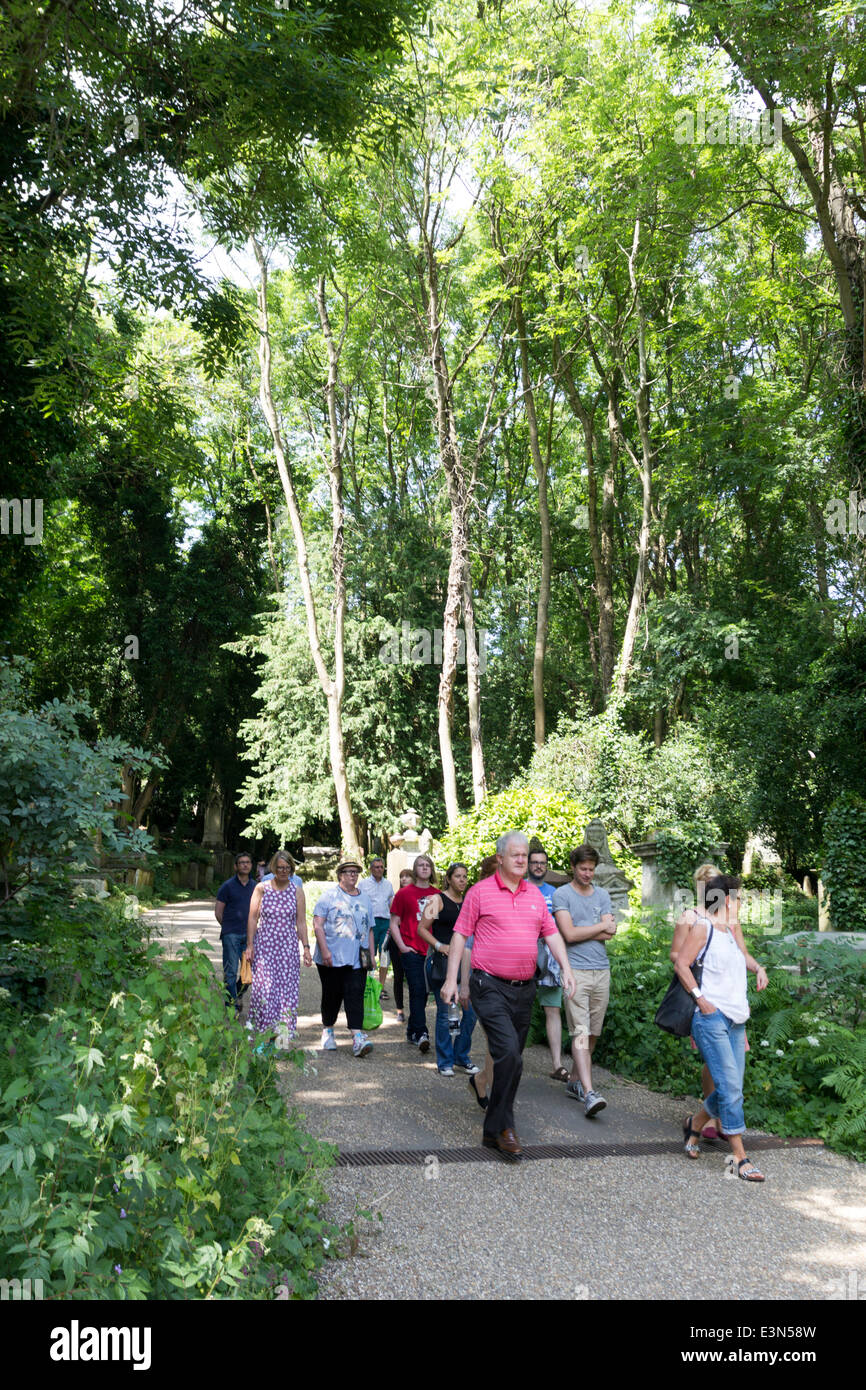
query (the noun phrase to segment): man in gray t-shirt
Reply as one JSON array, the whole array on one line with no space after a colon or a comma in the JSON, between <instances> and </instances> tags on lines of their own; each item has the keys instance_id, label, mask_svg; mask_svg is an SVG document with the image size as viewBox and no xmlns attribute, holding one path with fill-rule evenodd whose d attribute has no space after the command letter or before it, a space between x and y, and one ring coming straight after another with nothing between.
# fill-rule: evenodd
<instances>
[{"instance_id":1,"label":"man in gray t-shirt","mask_svg":"<svg viewBox=\"0 0 866 1390\"><path fill-rule=\"evenodd\" d=\"M572 882L557 889L553 896L552 907L558 928L565 941L569 963L575 974L576 987L572 998L566 1000L566 1017L571 1034L572 1070L565 1092L572 1098L584 1101L586 1116L593 1116L606 1106L607 1101L592 1089L591 1057L602 1028L609 997L610 970L605 944L617 931L610 897L605 889L593 887L592 881L599 857L591 846L583 845L571 852Z\"/></svg>"}]
</instances>

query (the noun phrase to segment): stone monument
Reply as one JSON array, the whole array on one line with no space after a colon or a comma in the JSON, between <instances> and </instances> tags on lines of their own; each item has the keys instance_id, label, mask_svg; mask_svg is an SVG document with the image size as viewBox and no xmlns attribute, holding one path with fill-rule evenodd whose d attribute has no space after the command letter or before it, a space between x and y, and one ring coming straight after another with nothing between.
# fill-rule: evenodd
<instances>
[{"instance_id":1,"label":"stone monument","mask_svg":"<svg viewBox=\"0 0 866 1390\"><path fill-rule=\"evenodd\" d=\"M660 877L657 860L658 856L657 831L653 830L646 840L628 846L630 852L642 860L641 902L643 908L670 911L674 908L678 916L683 909L682 891L686 893L685 906L694 902L694 880L691 876L687 884L677 885L665 882ZM707 856L710 861L717 861L724 857L729 847L729 842L723 842L707 847Z\"/></svg>"},{"instance_id":2,"label":"stone monument","mask_svg":"<svg viewBox=\"0 0 866 1390\"><path fill-rule=\"evenodd\" d=\"M222 791L215 782L211 788L204 812L204 825L202 841L203 848L221 851L226 847L223 838L224 827L225 803Z\"/></svg>"},{"instance_id":3,"label":"stone monument","mask_svg":"<svg viewBox=\"0 0 866 1390\"><path fill-rule=\"evenodd\" d=\"M616 864L610 851L607 833L603 822L599 818L595 818L586 826L583 843L594 849L600 855L593 879L593 885L605 889L610 897L615 917L618 922L629 907L628 896L629 890L635 885Z\"/></svg>"},{"instance_id":4,"label":"stone monument","mask_svg":"<svg viewBox=\"0 0 866 1390\"><path fill-rule=\"evenodd\" d=\"M419 854L429 855L432 842L432 835L428 829L418 830L419 813L410 807L400 816L401 830L388 837L392 848L387 855L387 876L396 892L399 887L399 875L402 869L411 868Z\"/></svg>"}]
</instances>

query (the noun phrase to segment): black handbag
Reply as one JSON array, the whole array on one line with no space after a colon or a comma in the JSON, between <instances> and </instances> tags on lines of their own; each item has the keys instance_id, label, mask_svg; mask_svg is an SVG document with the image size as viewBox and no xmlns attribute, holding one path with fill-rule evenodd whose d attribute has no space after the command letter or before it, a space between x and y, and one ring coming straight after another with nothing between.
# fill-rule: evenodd
<instances>
[{"instance_id":1,"label":"black handbag","mask_svg":"<svg viewBox=\"0 0 866 1390\"><path fill-rule=\"evenodd\" d=\"M431 947L428 951L427 962L428 981L431 987L439 987L444 983L447 976L448 960L446 955Z\"/></svg>"},{"instance_id":2,"label":"black handbag","mask_svg":"<svg viewBox=\"0 0 866 1390\"><path fill-rule=\"evenodd\" d=\"M675 972L673 978L659 1007L654 1020L657 1026L675 1036L684 1037L690 1034L695 1008L695 1000L682 983ZM712 939L714 928L710 923L710 930L706 944L698 959L692 964L691 968L697 987L702 983L703 962Z\"/></svg>"},{"instance_id":3,"label":"black handbag","mask_svg":"<svg viewBox=\"0 0 866 1390\"><path fill-rule=\"evenodd\" d=\"M359 967L367 972L371 971L374 967L373 959L368 947L361 946L359 949Z\"/></svg>"}]
</instances>

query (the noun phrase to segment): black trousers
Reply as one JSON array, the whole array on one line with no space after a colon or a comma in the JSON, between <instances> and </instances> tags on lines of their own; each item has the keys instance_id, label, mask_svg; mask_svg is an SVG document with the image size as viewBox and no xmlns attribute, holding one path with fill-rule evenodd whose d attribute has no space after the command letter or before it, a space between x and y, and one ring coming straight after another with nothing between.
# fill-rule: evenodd
<instances>
[{"instance_id":1,"label":"black trousers","mask_svg":"<svg viewBox=\"0 0 866 1390\"><path fill-rule=\"evenodd\" d=\"M333 1027L337 1019L340 1007L344 1006L348 1027L354 1031L363 1029L364 995L366 980L366 971L349 966L329 967L318 964L317 968L322 986L321 1014L323 1027Z\"/></svg>"},{"instance_id":2,"label":"black trousers","mask_svg":"<svg viewBox=\"0 0 866 1390\"><path fill-rule=\"evenodd\" d=\"M484 1114L484 1135L493 1138L508 1128L514 1128L514 1101L523 1070L522 1056L531 1023L532 1007L537 985L533 979L517 987L495 977L483 974L473 969L470 976L470 1000L487 1036L488 1045L494 1066L492 1084L487 1108Z\"/></svg>"}]
</instances>

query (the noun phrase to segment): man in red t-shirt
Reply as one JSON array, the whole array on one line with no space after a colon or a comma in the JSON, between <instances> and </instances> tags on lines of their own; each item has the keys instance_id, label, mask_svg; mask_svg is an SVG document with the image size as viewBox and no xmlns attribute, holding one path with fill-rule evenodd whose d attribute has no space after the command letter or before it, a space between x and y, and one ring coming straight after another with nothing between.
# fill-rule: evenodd
<instances>
[{"instance_id":1,"label":"man in red t-shirt","mask_svg":"<svg viewBox=\"0 0 866 1390\"><path fill-rule=\"evenodd\" d=\"M407 1026L407 1041L417 1046L422 1053L427 1053L430 1045L426 1022L426 1005L428 990L425 974L425 960L428 945L418 936L418 926L425 904L435 893L435 868L431 859L423 853L415 859L413 867L414 882L396 892L391 904L390 933L394 949L399 952L409 991L409 1016Z\"/></svg>"}]
</instances>

